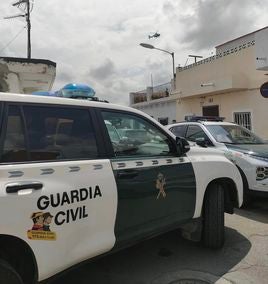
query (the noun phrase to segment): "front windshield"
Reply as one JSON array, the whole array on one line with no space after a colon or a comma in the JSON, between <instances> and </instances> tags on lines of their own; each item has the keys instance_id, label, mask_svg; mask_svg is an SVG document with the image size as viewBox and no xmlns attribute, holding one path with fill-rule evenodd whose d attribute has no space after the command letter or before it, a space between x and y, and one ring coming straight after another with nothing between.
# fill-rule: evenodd
<instances>
[{"instance_id":1,"label":"front windshield","mask_svg":"<svg viewBox=\"0 0 268 284\"><path fill-rule=\"evenodd\" d=\"M238 125L207 125L207 128L209 132L210 132L217 142L225 143L230 144L264 144L264 141L260 138L247 129Z\"/></svg>"}]
</instances>

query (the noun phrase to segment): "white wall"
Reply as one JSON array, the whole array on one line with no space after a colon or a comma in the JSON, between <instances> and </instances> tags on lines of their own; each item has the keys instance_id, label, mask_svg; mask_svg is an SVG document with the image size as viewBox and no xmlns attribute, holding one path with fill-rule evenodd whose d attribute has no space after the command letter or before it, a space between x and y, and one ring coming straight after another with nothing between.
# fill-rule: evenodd
<instances>
[{"instance_id":1,"label":"white wall","mask_svg":"<svg viewBox=\"0 0 268 284\"><path fill-rule=\"evenodd\" d=\"M241 47L246 44L250 43L255 40L255 38L254 33L252 33L236 39L221 45L217 47L216 48L216 54L224 53L225 52L229 50Z\"/></svg>"},{"instance_id":2,"label":"white wall","mask_svg":"<svg viewBox=\"0 0 268 284\"><path fill-rule=\"evenodd\" d=\"M50 91L54 82L56 75L56 64L48 60L36 59L26 61L26 59L22 60L18 58L6 58L2 57L4 58L0 58L0 90L4 92L23 93L30 94L36 91Z\"/></svg>"},{"instance_id":3,"label":"white wall","mask_svg":"<svg viewBox=\"0 0 268 284\"><path fill-rule=\"evenodd\" d=\"M144 106L135 106L135 108L140 110L146 113L151 116L155 119L158 120L159 118L163 118L168 117L168 122L169 124L173 122L172 121L176 119L176 100L172 100L174 101L161 102L153 103L151 101L151 104Z\"/></svg>"},{"instance_id":4,"label":"white wall","mask_svg":"<svg viewBox=\"0 0 268 284\"><path fill-rule=\"evenodd\" d=\"M258 88L249 90L237 92L233 92L215 95L209 95L204 97L200 97L186 98L181 100L177 105L177 121L183 121L185 115L202 115L202 107L206 106L219 105L219 116L225 117L225 121L233 122L233 112L251 112L252 118L252 131L264 139L268 139L268 130L267 126L268 116L268 99L261 96L259 89Z\"/></svg>"},{"instance_id":5,"label":"white wall","mask_svg":"<svg viewBox=\"0 0 268 284\"><path fill-rule=\"evenodd\" d=\"M256 69L259 70L263 70L268 71L268 28L265 29L255 33L255 47L256 65Z\"/></svg>"}]
</instances>

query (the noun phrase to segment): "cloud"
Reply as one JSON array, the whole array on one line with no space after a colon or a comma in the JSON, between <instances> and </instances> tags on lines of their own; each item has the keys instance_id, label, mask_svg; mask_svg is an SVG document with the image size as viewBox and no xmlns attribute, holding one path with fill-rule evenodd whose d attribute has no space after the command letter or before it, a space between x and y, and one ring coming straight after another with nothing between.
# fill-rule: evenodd
<instances>
[{"instance_id":1,"label":"cloud","mask_svg":"<svg viewBox=\"0 0 268 284\"><path fill-rule=\"evenodd\" d=\"M181 24L187 29L187 33L182 37L183 41L191 48L196 51L201 50L208 49L212 47L234 38L250 32L254 30L255 22L256 24L257 11L260 12L261 7L263 7L267 16L267 6L260 5L260 1L254 1L254 6L252 1L248 0L242 0L244 1L236 0L229 1L221 0L199 0L197 5L193 7L194 14L185 15L181 20ZM250 31L248 28L252 27ZM263 1L267 3L267 0Z\"/></svg>"},{"instance_id":2,"label":"cloud","mask_svg":"<svg viewBox=\"0 0 268 284\"><path fill-rule=\"evenodd\" d=\"M128 104L129 92L145 89L147 85L151 85L151 77L154 85L168 82L172 76L172 65L171 56L158 50L143 49L138 43L144 42L175 53L175 65L184 65L187 57L192 51L202 55L213 47L226 41L250 32L267 25L268 0L234 0L230 1L222 0L146 0L138 0L134 1L116 0L112 1L96 0L87 1L83 0L70 1L62 0L34 1L34 8L31 15L32 27L32 57L52 60L57 63L57 76L52 90L56 90L69 83L86 83L94 88L98 96L117 103ZM14 14L18 11L11 5L14 0L0 1L0 31L1 35L0 50L25 26L25 19L3 20L4 16ZM26 57L27 36L26 28L10 45L1 52L0 56ZM162 35L158 38L149 40L148 35L157 31Z\"/></svg>"},{"instance_id":3,"label":"cloud","mask_svg":"<svg viewBox=\"0 0 268 284\"><path fill-rule=\"evenodd\" d=\"M62 73L61 71L57 77L57 80L61 82L72 82L73 77L72 74L64 72L63 70Z\"/></svg>"},{"instance_id":4,"label":"cloud","mask_svg":"<svg viewBox=\"0 0 268 284\"><path fill-rule=\"evenodd\" d=\"M106 79L115 75L116 71L114 63L109 59L106 59L104 63L100 66L91 70L89 73L94 79L101 79L106 80Z\"/></svg>"}]
</instances>

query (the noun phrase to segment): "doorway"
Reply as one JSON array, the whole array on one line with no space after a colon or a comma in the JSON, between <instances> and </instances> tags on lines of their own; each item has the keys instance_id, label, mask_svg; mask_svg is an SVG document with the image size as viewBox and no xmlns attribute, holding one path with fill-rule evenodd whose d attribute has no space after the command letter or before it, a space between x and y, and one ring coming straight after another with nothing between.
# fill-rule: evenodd
<instances>
[{"instance_id":1,"label":"doorway","mask_svg":"<svg viewBox=\"0 0 268 284\"><path fill-rule=\"evenodd\" d=\"M203 106L202 110L203 112L203 116L217 116L218 118L219 114L219 106L217 105L213 105L215 106Z\"/></svg>"}]
</instances>

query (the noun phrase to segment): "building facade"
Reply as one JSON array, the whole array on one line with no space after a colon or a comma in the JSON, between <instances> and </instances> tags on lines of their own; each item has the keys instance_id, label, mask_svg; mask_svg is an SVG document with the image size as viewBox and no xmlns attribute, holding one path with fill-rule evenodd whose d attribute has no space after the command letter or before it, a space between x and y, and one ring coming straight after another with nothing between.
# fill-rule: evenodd
<instances>
[{"instance_id":1,"label":"building facade","mask_svg":"<svg viewBox=\"0 0 268 284\"><path fill-rule=\"evenodd\" d=\"M260 88L264 83L268 81L268 26L262 29L230 41L216 47L216 55L210 57L176 70L176 76L175 89L171 91L169 99L162 97L161 105L168 101L173 102L172 108L176 107L176 121L183 121L186 115L197 115L220 116L225 117L225 121L232 121L244 126L251 130L263 138L268 139L268 127L265 125L268 120L268 98L263 97L260 92ZM131 106L138 107L142 110L150 114L147 109L149 109L151 104L149 100L146 105L139 106L132 103ZM158 103L155 100L153 104Z\"/></svg>"},{"instance_id":2,"label":"building facade","mask_svg":"<svg viewBox=\"0 0 268 284\"><path fill-rule=\"evenodd\" d=\"M15 57L0 57L0 92L6 92L21 93L30 94L37 91L50 91L53 85L56 75L56 63L52 61L43 59L13 58Z\"/></svg>"},{"instance_id":3,"label":"building facade","mask_svg":"<svg viewBox=\"0 0 268 284\"><path fill-rule=\"evenodd\" d=\"M176 102L179 97L171 94L174 92L174 88L172 88L172 83L168 83L157 86L151 87L147 87L147 89L142 91L130 93L130 106L145 112L158 121L164 125L170 124L176 120Z\"/></svg>"},{"instance_id":4,"label":"building facade","mask_svg":"<svg viewBox=\"0 0 268 284\"><path fill-rule=\"evenodd\" d=\"M216 47L216 55L205 59L198 62L177 70L176 83L177 88L175 93L179 94L180 98L177 102L176 117L178 121L184 120L185 115L213 115L225 117L225 121L232 121L244 126L261 136L268 139L268 127L265 125L268 120L268 99L263 97L260 92L261 85L268 81L268 27L231 41Z\"/></svg>"}]
</instances>

